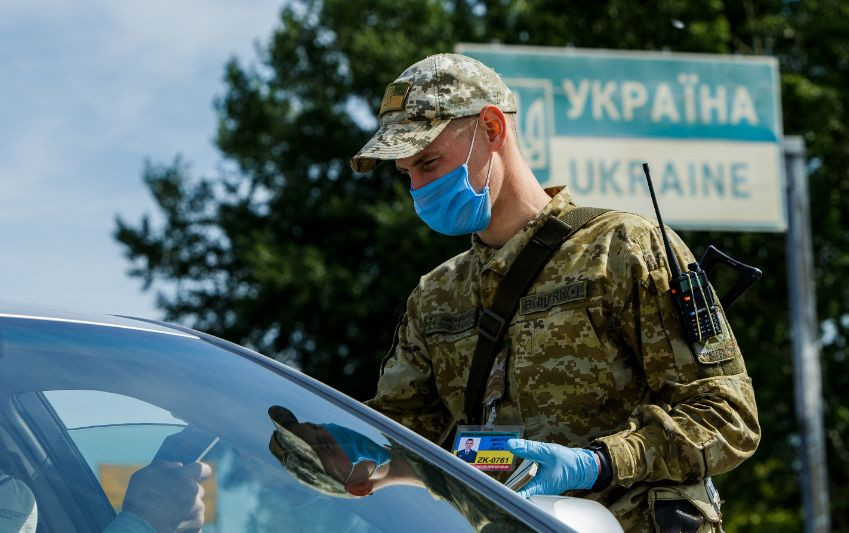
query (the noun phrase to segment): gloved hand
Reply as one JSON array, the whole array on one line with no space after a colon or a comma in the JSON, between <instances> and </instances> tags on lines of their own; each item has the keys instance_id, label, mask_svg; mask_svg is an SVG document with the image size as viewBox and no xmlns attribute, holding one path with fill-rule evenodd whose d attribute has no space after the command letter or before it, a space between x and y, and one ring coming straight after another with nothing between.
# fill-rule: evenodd
<instances>
[{"instance_id":1,"label":"gloved hand","mask_svg":"<svg viewBox=\"0 0 849 533\"><path fill-rule=\"evenodd\" d=\"M523 496L542 495L559 495L569 490L590 489L598 477L599 469L596 457L593 451L581 448L569 448L556 444L520 439L508 439L506 448L517 456L534 461L539 464L539 469L535 477L517 493Z\"/></svg>"}]
</instances>

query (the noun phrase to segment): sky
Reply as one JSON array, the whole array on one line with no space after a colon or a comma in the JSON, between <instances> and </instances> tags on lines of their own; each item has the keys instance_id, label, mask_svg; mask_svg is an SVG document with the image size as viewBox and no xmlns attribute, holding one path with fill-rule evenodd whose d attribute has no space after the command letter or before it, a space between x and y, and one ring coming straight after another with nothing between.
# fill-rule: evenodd
<instances>
[{"instance_id":1,"label":"sky","mask_svg":"<svg viewBox=\"0 0 849 533\"><path fill-rule=\"evenodd\" d=\"M179 154L190 163L194 175L213 175L221 159L212 142L216 126L213 98L224 93L223 76L225 62L235 55L243 64L256 61L255 45L267 42L277 22L283 0L152 0L137 2L96 0L1 0L0 5L0 267L0 300L115 314L160 318L154 291L142 292L142 281L128 276L130 264L113 236L116 215L135 226L145 212L156 218L156 206L141 181L144 161L167 163Z\"/></svg>"}]
</instances>

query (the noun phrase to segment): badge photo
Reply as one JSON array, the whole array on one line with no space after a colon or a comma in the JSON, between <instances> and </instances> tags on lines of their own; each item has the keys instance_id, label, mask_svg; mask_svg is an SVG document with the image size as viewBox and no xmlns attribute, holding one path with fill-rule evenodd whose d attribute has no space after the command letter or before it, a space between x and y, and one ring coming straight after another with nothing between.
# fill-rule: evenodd
<instances>
[{"instance_id":1,"label":"badge photo","mask_svg":"<svg viewBox=\"0 0 849 533\"><path fill-rule=\"evenodd\" d=\"M459 426L455 438L452 451L458 458L481 470L490 471L511 471L515 466L515 456L505 448L508 439L515 438L521 438L522 432L522 426L497 426L487 429L482 426Z\"/></svg>"}]
</instances>

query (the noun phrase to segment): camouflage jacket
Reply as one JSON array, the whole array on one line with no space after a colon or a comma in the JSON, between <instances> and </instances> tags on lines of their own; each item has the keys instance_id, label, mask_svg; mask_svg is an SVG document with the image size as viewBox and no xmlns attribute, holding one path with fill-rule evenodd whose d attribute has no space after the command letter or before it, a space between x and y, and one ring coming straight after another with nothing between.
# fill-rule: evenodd
<instances>
[{"instance_id":1,"label":"camouflage jacket","mask_svg":"<svg viewBox=\"0 0 849 533\"><path fill-rule=\"evenodd\" d=\"M612 487L588 496L608 506L627 530L648 530L647 490L655 483L692 481L728 471L753 453L761 436L753 391L738 346L721 310L720 315L724 333L692 351L683 336L668 292L670 275L658 224L635 215L612 211L597 217L565 242L548 263L523 299L510 323L505 343L509 348L506 394L499 406L496 424L524 424L524 438L578 447L600 442L609 452L613 474ZM554 197L540 213L500 249L487 248L475 235L471 248L424 275L410 297L397 330L394 345L383 361L376 397L366 403L439 444L464 416L464 392L477 340L476 318L480 310L492 305L497 285L537 228L546 220L575 208L567 189L547 191ZM681 266L695 261L690 251L673 232L669 232L670 242Z\"/></svg>"}]
</instances>

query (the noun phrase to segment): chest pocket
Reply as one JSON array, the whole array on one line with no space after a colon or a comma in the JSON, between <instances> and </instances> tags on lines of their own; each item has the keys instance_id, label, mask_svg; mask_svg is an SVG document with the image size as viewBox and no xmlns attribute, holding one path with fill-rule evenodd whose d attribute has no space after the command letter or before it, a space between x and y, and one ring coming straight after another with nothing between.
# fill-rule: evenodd
<instances>
[{"instance_id":1,"label":"chest pocket","mask_svg":"<svg viewBox=\"0 0 849 533\"><path fill-rule=\"evenodd\" d=\"M515 374L520 393L519 403L523 414L529 421L560 428L569 433L568 437L579 437L587 433L592 426L607 423L604 419L623 416L627 409L619 396L634 382L633 370L628 360L621 357L614 345L607 340L601 326L606 323L600 301L590 299L577 304L554 306L542 312L526 315L531 325L531 341L524 349L516 347Z\"/></svg>"},{"instance_id":2,"label":"chest pocket","mask_svg":"<svg viewBox=\"0 0 849 533\"><path fill-rule=\"evenodd\" d=\"M440 322L445 325L451 322L443 319L431 320L429 329L426 318L425 338L430 351L435 383L439 395L454 416L461 416L463 412L464 394L468 378L469 368L474 355L478 337L476 327L477 312L473 314L474 321L469 326L464 322L455 322L453 328L440 328L435 325Z\"/></svg>"},{"instance_id":3,"label":"chest pocket","mask_svg":"<svg viewBox=\"0 0 849 533\"><path fill-rule=\"evenodd\" d=\"M478 309L471 309L457 313L434 313L424 317L424 336L431 354L434 379L439 395L454 415L462 414L463 397L469 370L477 342L477 326Z\"/></svg>"},{"instance_id":4,"label":"chest pocket","mask_svg":"<svg viewBox=\"0 0 849 533\"><path fill-rule=\"evenodd\" d=\"M435 315L425 318L425 337L431 356L434 378L439 395L454 415L460 417L464 416L465 392L468 382L470 369L474 356L478 340L477 324L478 310L452 315ZM509 324L505 340L509 345L511 355L515 349L526 350L532 346L532 322L517 314ZM508 397L514 382L512 370L513 356L508 357L507 392Z\"/></svg>"}]
</instances>

